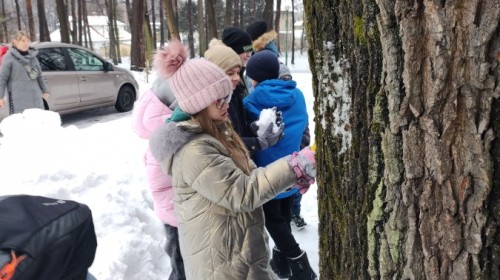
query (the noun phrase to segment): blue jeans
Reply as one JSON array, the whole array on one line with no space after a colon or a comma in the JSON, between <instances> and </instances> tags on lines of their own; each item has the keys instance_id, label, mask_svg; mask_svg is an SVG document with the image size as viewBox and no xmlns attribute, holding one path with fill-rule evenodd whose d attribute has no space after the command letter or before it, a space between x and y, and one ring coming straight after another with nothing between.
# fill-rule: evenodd
<instances>
[{"instance_id":1,"label":"blue jeans","mask_svg":"<svg viewBox=\"0 0 500 280\"><path fill-rule=\"evenodd\" d=\"M185 280L186 278L184 268L183 259L180 250L178 231L177 227L172 226L164 223L164 227L166 238L165 252L169 255L172 271L168 279L171 280Z\"/></svg>"}]
</instances>

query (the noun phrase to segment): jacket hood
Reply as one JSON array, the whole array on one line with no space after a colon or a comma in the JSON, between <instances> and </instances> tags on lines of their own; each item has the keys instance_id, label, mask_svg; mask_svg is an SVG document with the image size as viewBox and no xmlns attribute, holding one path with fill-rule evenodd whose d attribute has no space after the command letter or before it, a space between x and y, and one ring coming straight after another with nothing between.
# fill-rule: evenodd
<instances>
[{"instance_id":1,"label":"jacket hood","mask_svg":"<svg viewBox=\"0 0 500 280\"><path fill-rule=\"evenodd\" d=\"M253 42L253 48L254 52L257 52L262 50L265 49L267 44L271 42L277 38L277 33L273 30L271 30L263 34L254 41Z\"/></svg>"},{"instance_id":2,"label":"jacket hood","mask_svg":"<svg viewBox=\"0 0 500 280\"><path fill-rule=\"evenodd\" d=\"M167 174L171 175L171 168L174 155L179 150L195 136L201 133L201 128L190 121L185 121L183 122L168 122L160 126L152 135L149 141L150 150L155 159L160 163L165 162L166 160L168 170L164 170Z\"/></svg>"},{"instance_id":3,"label":"jacket hood","mask_svg":"<svg viewBox=\"0 0 500 280\"><path fill-rule=\"evenodd\" d=\"M243 102L247 109L253 113L259 114L260 110L254 108L254 104L261 108L266 108L277 107L278 110L282 110L291 106L294 104L297 92L296 86L296 82L292 80L287 81L278 79L273 79L271 80L267 80L257 85L253 92L246 97ZM258 111L253 112L254 109Z\"/></svg>"}]
</instances>

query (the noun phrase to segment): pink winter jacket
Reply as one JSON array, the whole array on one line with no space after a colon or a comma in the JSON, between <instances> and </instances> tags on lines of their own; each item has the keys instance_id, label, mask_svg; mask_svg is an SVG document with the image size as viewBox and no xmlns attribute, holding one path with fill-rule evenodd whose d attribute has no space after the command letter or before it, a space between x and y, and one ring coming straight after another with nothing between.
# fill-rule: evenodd
<instances>
[{"instance_id":1,"label":"pink winter jacket","mask_svg":"<svg viewBox=\"0 0 500 280\"><path fill-rule=\"evenodd\" d=\"M173 203L174 191L172 185L172 178L163 173L159 164L154 158L148 148L144 156L145 163L148 182L151 191L154 204L154 208L155 212L162 222L169 225L177 227L178 223L174 209ZM133 124L136 132L142 139L149 139L152 133L171 116L172 110L162 103L158 98L152 89L148 89L140 98L134 106L133 117Z\"/></svg>"}]
</instances>

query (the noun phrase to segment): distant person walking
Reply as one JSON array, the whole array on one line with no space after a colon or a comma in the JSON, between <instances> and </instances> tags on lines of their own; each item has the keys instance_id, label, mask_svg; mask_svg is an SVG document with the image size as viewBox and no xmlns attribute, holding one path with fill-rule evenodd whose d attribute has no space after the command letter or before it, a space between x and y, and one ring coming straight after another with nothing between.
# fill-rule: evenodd
<instances>
[{"instance_id":1,"label":"distant person walking","mask_svg":"<svg viewBox=\"0 0 500 280\"><path fill-rule=\"evenodd\" d=\"M39 51L30 46L30 41L29 37L26 33L19 31L12 41L12 46L2 60L0 71L0 107L6 106L5 97L6 91L9 97L9 114L20 113L29 108L37 108L44 109L43 97L46 100L49 96L47 88L43 80L41 68L39 62L36 57Z\"/></svg>"}]
</instances>

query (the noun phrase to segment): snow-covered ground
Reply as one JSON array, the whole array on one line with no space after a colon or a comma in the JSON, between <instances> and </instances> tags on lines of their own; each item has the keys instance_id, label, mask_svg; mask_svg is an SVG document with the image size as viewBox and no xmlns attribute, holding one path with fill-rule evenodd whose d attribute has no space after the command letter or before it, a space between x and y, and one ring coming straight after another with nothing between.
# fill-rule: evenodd
<instances>
[{"instance_id":1,"label":"snow-covered ground","mask_svg":"<svg viewBox=\"0 0 500 280\"><path fill-rule=\"evenodd\" d=\"M97 255L89 271L99 280L166 279L171 271L168 258L162 249L164 241L162 224L152 211L152 201L147 184L143 162L143 155L148 145L147 141L139 138L132 129L131 113L116 113L112 107L60 117L56 113L37 110L28 110L21 114L8 117L0 123L0 130L3 135L0 139L0 195L17 194L39 195L77 201L88 205L92 211L98 242ZM318 240L317 189L315 184L304 196L302 202L302 214L309 225L301 231L293 231L300 245L307 253L313 269L318 273ZM310 130L313 138L314 131L312 83L306 55L296 54L296 65L289 65L294 78L305 95L308 108ZM147 89L154 79L154 73L147 77L141 73L134 73L140 85L140 95Z\"/></svg>"}]
</instances>

